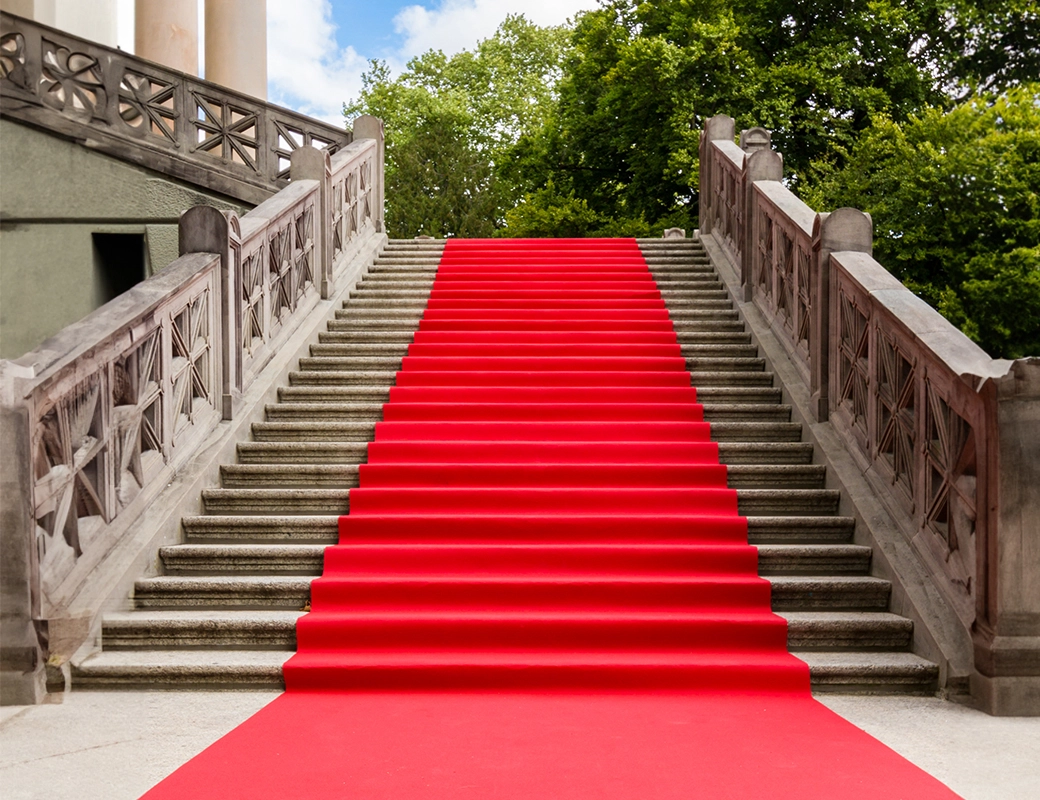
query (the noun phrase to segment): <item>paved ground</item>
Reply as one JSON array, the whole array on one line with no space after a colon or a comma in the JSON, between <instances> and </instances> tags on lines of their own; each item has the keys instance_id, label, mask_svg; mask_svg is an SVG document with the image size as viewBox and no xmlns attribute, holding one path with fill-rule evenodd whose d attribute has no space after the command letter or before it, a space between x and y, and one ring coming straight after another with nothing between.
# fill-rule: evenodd
<instances>
[{"instance_id":1,"label":"paved ground","mask_svg":"<svg viewBox=\"0 0 1040 800\"><path fill-rule=\"evenodd\" d=\"M71 694L62 704L0 708L0 797L6 800L134 800L167 774L277 696L273 692L80 692ZM949 785L968 800L1014 800L1040 797L1040 718L994 718L968 708L932 698L822 696L823 702Z\"/></svg>"}]
</instances>

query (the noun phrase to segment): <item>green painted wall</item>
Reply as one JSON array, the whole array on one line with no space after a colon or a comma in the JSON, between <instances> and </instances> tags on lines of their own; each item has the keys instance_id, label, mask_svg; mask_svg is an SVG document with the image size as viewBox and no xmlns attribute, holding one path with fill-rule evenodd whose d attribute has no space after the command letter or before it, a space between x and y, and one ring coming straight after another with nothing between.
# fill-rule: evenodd
<instances>
[{"instance_id":1,"label":"green painted wall","mask_svg":"<svg viewBox=\"0 0 1040 800\"><path fill-rule=\"evenodd\" d=\"M100 306L104 298L92 237L94 233L137 233L145 236L146 275L154 274L178 257L177 218L188 207L205 204L244 214L251 207L229 198L209 192L91 150L85 146L0 118L0 358L16 358Z\"/></svg>"}]
</instances>

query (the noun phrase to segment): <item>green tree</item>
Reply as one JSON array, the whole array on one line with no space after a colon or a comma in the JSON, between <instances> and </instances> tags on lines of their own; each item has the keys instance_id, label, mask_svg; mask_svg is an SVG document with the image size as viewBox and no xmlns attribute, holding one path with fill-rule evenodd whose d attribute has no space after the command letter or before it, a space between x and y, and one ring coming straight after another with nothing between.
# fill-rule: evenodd
<instances>
[{"instance_id":1,"label":"green tree","mask_svg":"<svg viewBox=\"0 0 1040 800\"><path fill-rule=\"evenodd\" d=\"M819 181L806 193L809 204L817 208L856 207L872 214L875 227L875 258L994 356L1015 357L1040 354L1040 83L1027 83L998 95L979 95L947 111L931 107L901 123L879 117L844 156L842 166L820 165Z\"/></svg>"},{"instance_id":2,"label":"green tree","mask_svg":"<svg viewBox=\"0 0 1040 800\"><path fill-rule=\"evenodd\" d=\"M392 237L412 237L416 235L490 237L503 223L505 211L516 203L525 188L517 185L514 162L523 156L516 144L527 131L543 127L552 109L569 31L562 28L541 28L518 16L509 16L492 37L479 43L474 51L464 51L450 58L439 51L430 51L410 61L405 71L394 79L385 63L374 61L364 77L361 96L343 107L348 120L366 112L384 119L387 133L386 198L387 229Z\"/></svg>"}]
</instances>

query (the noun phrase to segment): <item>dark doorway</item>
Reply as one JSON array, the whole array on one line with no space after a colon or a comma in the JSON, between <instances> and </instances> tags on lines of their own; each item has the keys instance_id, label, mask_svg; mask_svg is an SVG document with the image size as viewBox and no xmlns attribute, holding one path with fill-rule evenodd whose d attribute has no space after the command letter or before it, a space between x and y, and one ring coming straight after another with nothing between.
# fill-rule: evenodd
<instances>
[{"instance_id":1,"label":"dark doorway","mask_svg":"<svg viewBox=\"0 0 1040 800\"><path fill-rule=\"evenodd\" d=\"M144 280L145 276L144 234L128 234L94 233L93 238L95 277L99 304L103 304L123 293Z\"/></svg>"}]
</instances>

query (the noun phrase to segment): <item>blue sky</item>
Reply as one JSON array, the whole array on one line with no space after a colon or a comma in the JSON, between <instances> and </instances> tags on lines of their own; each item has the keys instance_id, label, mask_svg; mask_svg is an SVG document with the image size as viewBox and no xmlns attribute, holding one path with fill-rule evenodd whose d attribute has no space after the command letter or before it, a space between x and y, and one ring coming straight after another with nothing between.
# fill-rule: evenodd
<instances>
[{"instance_id":1,"label":"blue sky","mask_svg":"<svg viewBox=\"0 0 1040 800\"><path fill-rule=\"evenodd\" d=\"M580 11L597 7L596 0L382 0L267 0L269 100L336 124L342 124L342 103L358 96L361 86L360 78L371 58L385 59L394 71L401 70L410 58L434 48L449 54L474 47L478 41L491 36L508 14L523 14L536 25L560 25ZM117 0L119 43L126 51L133 52L133 0ZM200 36L204 41L203 0L199 0L200 16Z\"/></svg>"}]
</instances>

